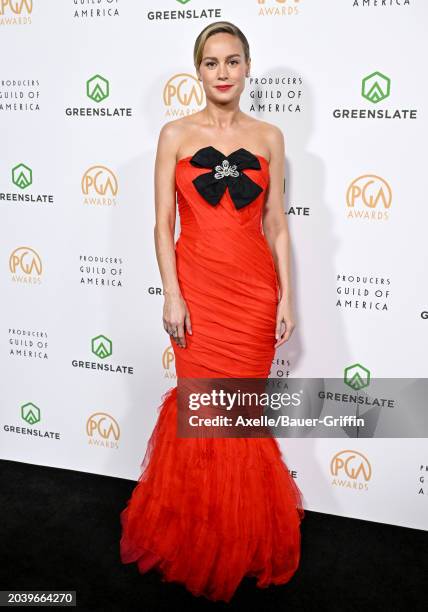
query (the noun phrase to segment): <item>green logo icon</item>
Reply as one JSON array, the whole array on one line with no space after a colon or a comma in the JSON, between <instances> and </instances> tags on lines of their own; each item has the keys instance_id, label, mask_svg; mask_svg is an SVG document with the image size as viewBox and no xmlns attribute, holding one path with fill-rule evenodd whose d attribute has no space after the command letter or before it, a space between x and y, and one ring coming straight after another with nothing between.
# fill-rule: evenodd
<instances>
[{"instance_id":1,"label":"green logo icon","mask_svg":"<svg viewBox=\"0 0 428 612\"><path fill-rule=\"evenodd\" d=\"M188 3L190 0L177 0L179 3L184 4Z\"/></svg>"},{"instance_id":2,"label":"green logo icon","mask_svg":"<svg viewBox=\"0 0 428 612\"><path fill-rule=\"evenodd\" d=\"M362 81L362 88L361 93L364 98L373 103L377 103L387 98L390 94L390 79L385 75L377 71L365 77Z\"/></svg>"},{"instance_id":3,"label":"green logo icon","mask_svg":"<svg viewBox=\"0 0 428 612\"><path fill-rule=\"evenodd\" d=\"M103 335L98 336L93 338L91 342L91 347L92 351L98 358L103 359L112 355L112 344L111 340Z\"/></svg>"},{"instance_id":4,"label":"green logo icon","mask_svg":"<svg viewBox=\"0 0 428 612\"><path fill-rule=\"evenodd\" d=\"M28 403L21 406L21 418L29 424L32 425L40 421L40 410L37 406L32 403Z\"/></svg>"},{"instance_id":5,"label":"green logo icon","mask_svg":"<svg viewBox=\"0 0 428 612\"><path fill-rule=\"evenodd\" d=\"M12 178L13 184L22 189L26 188L32 184L32 171L29 167L22 163L21 163L12 168Z\"/></svg>"},{"instance_id":6,"label":"green logo icon","mask_svg":"<svg viewBox=\"0 0 428 612\"><path fill-rule=\"evenodd\" d=\"M100 75L96 74L90 79L86 83L86 90L87 96L91 99L96 102L101 102L109 96L109 81Z\"/></svg>"},{"instance_id":7,"label":"green logo icon","mask_svg":"<svg viewBox=\"0 0 428 612\"><path fill-rule=\"evenodd\" d=\"M359 363L356 363L352 365L345 368L344 373L344 382L354 390L358 390L368 386L370 382L370 371Z\"/></svg>"}]
</instances>

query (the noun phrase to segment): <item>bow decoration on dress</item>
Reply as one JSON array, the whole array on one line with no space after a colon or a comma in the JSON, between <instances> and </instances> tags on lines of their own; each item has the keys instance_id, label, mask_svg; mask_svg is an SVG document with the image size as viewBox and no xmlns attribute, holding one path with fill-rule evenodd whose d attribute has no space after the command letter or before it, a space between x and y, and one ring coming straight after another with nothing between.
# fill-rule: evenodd
<instances>
[{"instance_id":1,"label":"bow decoration on dress","mask_svg":"<svg viewBox=\"0 0 428 612\"><path fill-rule=\"evenodd\" d=\"M190 160L191 165L198 167L210 168L211 172L201 174L196 177L192 181L198 191L210 205L216 206L219 202L227 187L229 188L229 193L236 209L240 209L246 206L251 202L262 192L263 188L241 171L246 168L261 170L261 165L259 159L246 149L241 148L226 156L212 146L208 146L197 151Z\"/></svg>"}]
</instances>

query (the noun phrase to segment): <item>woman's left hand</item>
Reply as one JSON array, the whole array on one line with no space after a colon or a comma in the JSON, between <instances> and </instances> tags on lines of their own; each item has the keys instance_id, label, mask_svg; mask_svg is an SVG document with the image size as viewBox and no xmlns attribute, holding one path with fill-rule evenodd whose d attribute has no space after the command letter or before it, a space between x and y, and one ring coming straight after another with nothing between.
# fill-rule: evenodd
<instances>
[{"instance_id":1,"label":"woman's left hand","mask_svg":"<svg viewBox=\"0 0 428 612\"><path fill-rule=\"evenodd\" d=\"M277 308L276 325L275 332L276 342L274 346L275 350L289 339L295 327L294 317L292 305L289 300L281 299L278 304Z\"/></svg>"}]
</instances>

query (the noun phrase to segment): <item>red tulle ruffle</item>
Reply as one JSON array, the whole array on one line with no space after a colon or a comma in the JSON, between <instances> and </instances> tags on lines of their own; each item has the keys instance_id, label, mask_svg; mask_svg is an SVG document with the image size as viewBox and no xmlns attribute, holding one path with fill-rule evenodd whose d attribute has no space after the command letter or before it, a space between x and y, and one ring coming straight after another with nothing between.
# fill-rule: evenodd
<instances>
[{"instance_id":1,"label":"red tulle ruffle","mask_svg":"<svg viewBox=\"0 0 428 612\"><path fill-rule=\"evenodd\" d=\"M196 596L202 595L212 600L230 601L243 576L255 576L259 588L288 582L297 569L300 559L300 523L304 516L301 492L286 468L277 440L273 438L177 438L177 386L163 394L156 424L148 443L139 480L121 515L122 535L120 543L120 555L123 563L137 562L141 574L153 568L160 572L164 580L180 582Z\"/></svg>"}]
</instances>

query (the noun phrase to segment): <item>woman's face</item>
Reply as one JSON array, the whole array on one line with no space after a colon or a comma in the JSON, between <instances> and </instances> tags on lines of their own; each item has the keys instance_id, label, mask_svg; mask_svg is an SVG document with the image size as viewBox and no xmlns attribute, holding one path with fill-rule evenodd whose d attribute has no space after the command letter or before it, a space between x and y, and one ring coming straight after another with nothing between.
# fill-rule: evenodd
<instances>
[{"instance_id":1,"label":"woman's face","mask_svg":"<svg viewBox=\"0 0 428 612\"><path fill-rule=\"evenodd\" d=\"M245 81L246 75L250 67L250 63L246 63L242 44L239 38L233 35L226 33L218 33L209 37L204 46L203 54L199 69L199 75L202 80L206 96L217 103L228 102L240 96L245 87Z\"/></svg>"}]
</instances>

